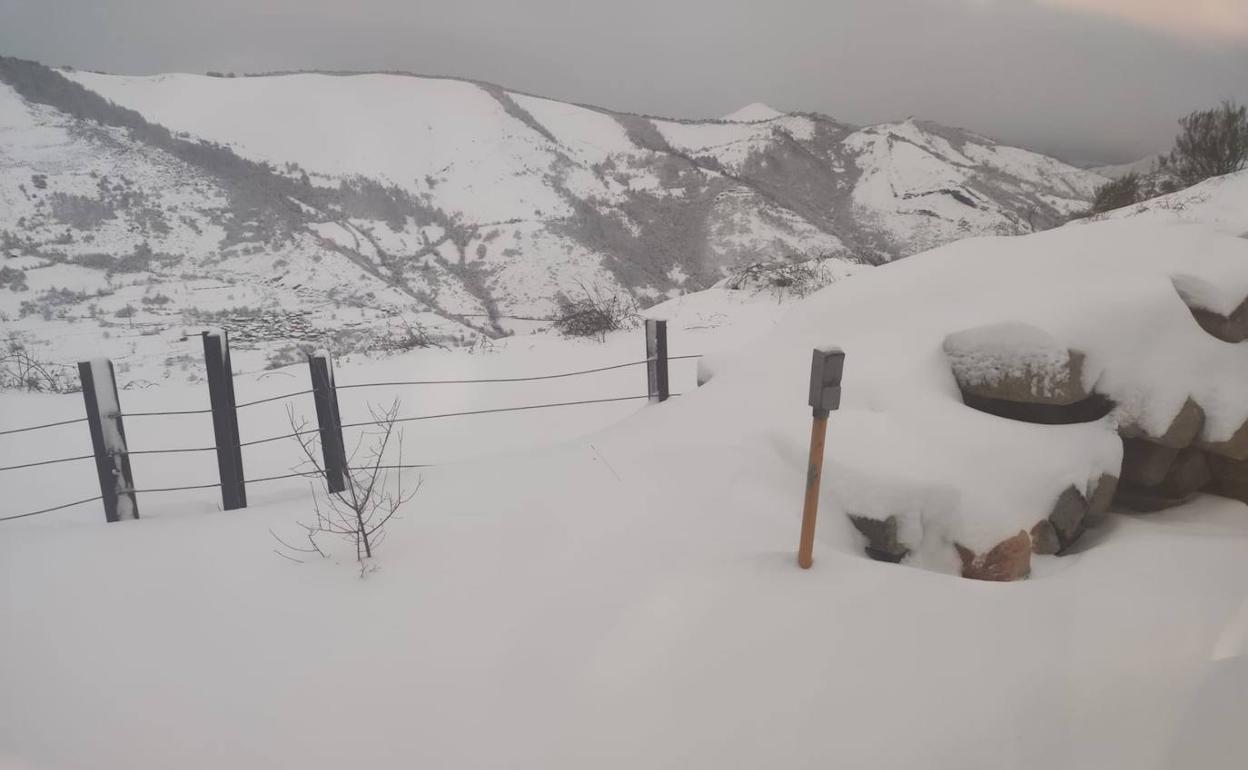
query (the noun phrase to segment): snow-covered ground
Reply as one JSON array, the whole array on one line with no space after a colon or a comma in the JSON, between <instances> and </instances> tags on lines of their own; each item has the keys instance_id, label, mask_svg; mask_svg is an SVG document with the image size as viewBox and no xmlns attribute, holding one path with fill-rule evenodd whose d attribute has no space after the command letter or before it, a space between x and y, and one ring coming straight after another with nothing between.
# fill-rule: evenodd
<instances>
[{"instance_id":1,"label":"snow-covered ground","mask_svg":"<svg viewBox=\"0 0 1248 770\"><path fill-rule=\"evenodd\" d=\"M1015 318L1082 345L1111 372L1110 387L1182 386L1229 394L1244 347L1156 333L1182 306L1168 276L1192 273L1228 296L1248 279L1248 242L1202 224L1132 220L1071 226L1032 237L973 239L841 280L800 303L714 288L652 309L670 319L671 354L706 353L698 388L691 361L674 362L673 399L408 423L403 460L437 463L381 549L376 572L361 581L348 555L297 565L274 555L270 530L289 535L312 511L307 481L253 485L248 510L220 513L213 491L140 496L141 521L107 525L93 506L0 524L0 758L18 768L501 767L1240 768L1248 754L1248 507L1211 496L1159 515L1112 515L1065 557L1035 557L1031 581L991 585L943 574L938 548L914 557L918 569L869 561L844 514L850 502L938 502L918 523L986 542L1026 520L1043 498L1106 457L1109 427L1016 425L962 408L940 344L946 333ZM594 367L643 357L635 329L596 345L517 335L498 352L420 351L384 361L340 361L336 382L519 375ZM810 347L829 343L846 347L845 401L831 422L814 569L794 565L809 416L805 400ZM429 386L398 389L405 415L642 393L641 367L525 385ZM5 489L4 513L93 493L90 464L62 467ZM0 439L0 465L86 450L86 431L80 425ZM213 480L211 454L134 458L139 486ZM80 415L79 397L0 396L3 427ZM181 428L128 421L131 447L203 445L211 431L193 415ZM123 392L125 411L204 406L202 385ZM239 377L240 402L304 387L304 369ZM249 473L289 470L298 448L278 441L244 457ZM268 404L243 421L244 439L281 431L286 415ZM341 396L345 420L393 391ZM1237 402L1227 394L1224 414L1215 424L1235 422ZM1118 357L1114 341L1130 343L1137 358ZM1158 312L1158 327L1136 328L1146 312Z\"/></svg>"},{"instance_id":2,"label":"snow-covered ground","mask_svg":"<svg viewBox=\"0 0 1248 770\"><path fill-rule=\"evenodd\" d=\"M1191 187L1092 217L1088 221L1126 218L1139 221L1187 223L1204 225L1232 235L1248 236L1248 171L1211 178Z\"/></svg>"}]
</instances>

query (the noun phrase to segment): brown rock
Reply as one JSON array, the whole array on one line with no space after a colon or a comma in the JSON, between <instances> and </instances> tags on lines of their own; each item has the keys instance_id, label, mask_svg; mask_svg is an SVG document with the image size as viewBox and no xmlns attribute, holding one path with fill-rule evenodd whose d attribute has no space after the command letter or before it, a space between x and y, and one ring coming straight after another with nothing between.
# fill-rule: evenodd
<instances>
[{"instance_id":1,"label":"brown rock","mask_svg":"<svg viewBox=\"0 0 1248 770\"><path fill-rule=\"evenodd\" d=\"M1195 441L1195 446L1210 453L1238 460L1248 459L1248 419L1234 433L1230 439L1224 441L1214 442L1208 441L1202 438Z\"/></svg>"},{"instance_id":2,"label":"brown rock","mask_svg":"<svg viewBox=\"0 0 1248 770\"><path fill-rule=\"evenodd\" d=\"M1131 420L1119 426L1119 434L1125 439L1141 439L1170 448L1179 449L1189 446L1197 439L1204 425L1205 417L1203 409L1192 399L1188 397L1166 430L1159 435L1152 435Z\"/></svg>"},{"instance_id":3,"label":"brown rock","mask_svg":"<svg viewBox=\"0 0 1248 770\"><path fill-rule=\"evenodd\" d=\"M1087 520L1089 524L1103 516L1109 509L1120 479L1110 474L1102 474L1088 492L1086 496L1088 503Z\"/></svg>"},{"instance_id":4,"label":"brown rock","mask_svg":"<svg viewBox=\"0 0 1248 770\"><path fill-rule=\"evenodd\" d=\"M1163 492L1189 497L1207 486L1212 478L1207 456L1199 450L1189 449L1182 451L1175 460L1160 487Z\"/></svg>"},{"instance_id":5,"label":"brown rock","mask_svg":"<svg viewBox=\"0 0 1248 770\"><path fill-rule=\"evenodd\" d=\"M1123 484L1119 486L1115 499L1120 504L1135 511L1148 512L1166 509L1186 502L1210 483L1212 477L1207 456L1201 451L1191 448L1179 451L1162 481L1155 485L1143 485Z\"/></svg>"},{"instance_id":6,"label":"brown rock","mask_svg":"<svg viewBox=\"0 0 1248 770\"><path fill-rule=\"evenodd\" d=\"M1034 526L1030 533L1033 553L1045 555L1055 555L1062 549L1056 530L1048 519L1043 519Z\"/></svg>"},{"instance_id":7,"label":"brown rock","mask_svg":"<svg viewBox=\"0 0 1248 770\"><path fill-rule=\"evenodd\" d=\"M992 581L1012 581L1026 578L1030 574L1031 540L1029 534L1021 530L1018 534L1000 542L984 554L978 555L961 544L955 543L955 547L962 562L962 576L967 578Z\"/></svg>"},{"instance_id":8,"label":"brown rock","mask_svg":"<svg viewBox=\"0 0 1248 770\"><path fill-rule=\"evenodd\" d=\"M1208 463L1212 478L1210 490L1216 494L1248 503L1248 460L1237 460L1212 454L1207 456Z\"/></svg>"},{"instance_id":9,"label":"brown rock","mask_svg":"<svg viewBox=\"0 0 1248 770\"><path fill-rule=\"evenodd\" d=\"M1180 449L1141 439L1124 438L1124 447L1121 476L1124 483L1140 486L1155 486L1163 481L1172 464L1179 454Z\"/></svg>"},{"instance_id":10,"label":"brown rock","mask_svg":"<svg viewBox=\"0 0 1248 770\"><path fill-rule=\"evenodd\" d=\"M1030 531L1033 553L1050 555L1060 553L1072 545L1082 535L1086 528L1094 523L1108 510L1118 484L1118 478L1110 474L1103 474L1087 486L1086 494L1073 485L1068 487L1058 496L1048 517L1037 523Z\"/></svg>"},{"instance_id":11,"label":"brown rock","mask_svg":"<svg viewBox=\"0 0 1248 770\"><path fill-rule=\"evenodd\" d=\"M1188 307L1197 322L1206 332L1218 339L1232 343L1237 343L1248 339L1248 298L1227 316L1202 308Z\"/></svg>"},{"instance_id":12,"label":"brown rock","mask_svg":"<svg viewBox=\"0 0 1248 770\"><path fill-rule=\"evenodd\" d=\"M1056 532L1062 549L1073 543L1083 531L1084 523L1088 510L1087 501L1081 491L1072 485L1066 488L1058 497L1048 518Z\"/></svg>"},{"instance_id":13,"label":"brown rock","mask_svg":"<svg viewBox=\"0 0 1248 770\"><path fill-rule=\"evenodd\" d=\"M1188 307L1197 323L1209 334L1226 342L1237 343L1248 339L1248 297L1226 316L1205 307L1203 298L1212 287L1203 279L1188 275L1174 277L1173 281L1175 289Z\"/></svg>"},{"instance_id":14,"label":"brown rock","mask_svg":"<svg viewBox=\"0 0 1248 770\"><path fill-rule=\"evenodd\" d=\"M1138 513L1149 513L1163 510L1181 505L1191 498L1184 496L1166 496L1155 489L1121 485L1116 493L1115 500L1116 504L1122 508Z\"/></svg>"},{"instance_id":15,"label":"brown rock","mask_svg":"<svg viewBox=\"0 0 1248 770\"><path fill-rule=\"evenodd\" d=\"M878 561L899 562L909 553L909 548L898 541L897 530L897 517L891 515L883 520L849 514L849 518L854 527L867 538L865 551L868 556Z\"/></svg>"}]
</instances>

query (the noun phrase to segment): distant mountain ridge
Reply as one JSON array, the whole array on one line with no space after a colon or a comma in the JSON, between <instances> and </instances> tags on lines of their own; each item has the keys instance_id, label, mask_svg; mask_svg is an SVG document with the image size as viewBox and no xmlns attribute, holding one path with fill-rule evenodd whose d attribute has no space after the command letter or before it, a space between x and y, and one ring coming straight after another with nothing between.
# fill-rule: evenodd
<instances>
[{"instance_id":1,"label":"distant mountain ridge","mask_svg":"<svg viewBox=\"0 0 1248 770\"><path fill-rule=\"evenodd\" d=\"M1154 154L1139 159L1131 162L1090 167L1089 170L1109 179L1118 179L1130 173L1148 174L1156 170L1163 156Z\"/></svg>"},{"instance_id":2,"label":"distant mountain ridge","mask_svg":"<svg viewBox=\"0 0 1248 770\"><path fill-rule=\"evenodd\" d=\"M783 258L827 257L875 264L971 235L1029 232L1051 226L1083 206L1103 177L963 130L917 120L859 128L816 114L783 113L755 104L718 121L654 118L544 99L486 83L395 74L295 74L237 77L182 75L127 77L49 68L13 59L0 59L0 243L8 270L47 276L69 271L85 286L141 278L156 285L185 274L236 284L253 301L305 313L338 312L353 315L369 345L374 332L392 337L395 318L418 320L444 337L503 333L509 318L548 315L558 294L587 287L632 293L642 304L710 285L746 263ZM165 315L187 317L187 300L171 289ZM131 318L143 318L159 310L154 304ZM329 330L326 318L310 324Z\"/></svg>"}]
</instances>

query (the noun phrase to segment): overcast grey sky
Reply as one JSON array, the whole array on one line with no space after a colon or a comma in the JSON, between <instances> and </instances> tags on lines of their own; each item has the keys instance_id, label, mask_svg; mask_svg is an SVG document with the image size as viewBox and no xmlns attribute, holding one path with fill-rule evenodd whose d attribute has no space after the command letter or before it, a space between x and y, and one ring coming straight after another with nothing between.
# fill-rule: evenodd
<instances>
[{"instance_id":1,"label":"overcast grey sky","mask_svg":"<svg viewBox=\"0 0 1248 770\"><path fill-rule=\"evenodd\" d=\"M0 54L127 74L292 69L395 69L482 79L546 96L636 112L690 117L719 116L755 100L781 109L818 111L858 124L914 115L968 128L1077 161L1123 162L1168 147L1179 116L1229 97L1248 103L1248 0L616 0L0 0Z\"/></svg>"}]
</instances>

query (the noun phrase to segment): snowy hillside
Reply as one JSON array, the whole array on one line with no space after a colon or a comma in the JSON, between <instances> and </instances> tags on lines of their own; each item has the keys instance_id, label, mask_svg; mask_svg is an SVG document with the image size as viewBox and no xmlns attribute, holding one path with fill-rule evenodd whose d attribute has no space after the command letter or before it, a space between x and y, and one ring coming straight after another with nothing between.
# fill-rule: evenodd
<instances>
[{"instance_id":1,"label":"snowy hillside","mask_svg":"<svg viewBox=\"0 0 1248 770\"><path fill-rule=\"evenodd\" d=\"M217 489L140 493L141 520L106 525L97 503L1 523L0 765L32 770L294 767L729 768L1135 768L1226 770L1243 767L1248 679L1248 507L1233 498L1199 495L1143 517L1116 508L1079 523L1079 540L1059 557L1026 547L1030 580L996 585L959 578L958 544L979 554L1003 538L1029 540L1073 488L1129 470L1125 441L1168 441L1190 398L1203 414L1177 451L1202 461L1236 454L1240 500L1248 495L1244 345L1215 339L1195 311L1234 316L1248 291L1248 241L1226 232L1242 176L1209 185L1177 223L1166 212L1067 226L1036 235L969 239L879 268L857 270L804 300L783 304L771 293L720 287L667 300L648 311L669 319L673 355L708 354L699 364L673 362L673 399L659 405L633 401L409 423L402 457L422 464L422 485L377 555L379 570L361 581L349 545L299 564L275 555L273 533L296 537L314 502L307 479L250 484L247 510L220 512ZM535 382L345 390L375 380L498 378L604 366L638 356L639 333L628 330L595 345L539 336L502 339L494 351L420 350L385 360L342 360L337 375L346 420L398 394L406 416L639 393L645 385L639 368ZM813 569L794 565L811 415L805 400L811 347L837 344L847 351L843 402L830 420ZM963 389L1011 381L1022 370L1040 371L1038 398L1069 388L1101 394L1110 412L1060 424L1040 424L969 408ZM3 515L90 495L98 484L90 463L25 469L0 506ZM86 429L77 424L0 437L0 465L90 450ZM195 446L213 440L207 415L125 419L135 447ZM210 455L136 455L137 483L210 484L217 470ZM0 393L1 428L78 417L81 397ZM126 413L203 407L204 386L175 383L121 394ZM305 393L247 412L245 439L279 433L314 408ZM304 367L235 377L241 400L269 398L305 386ZM299 448L290 440L247 447L248 478L296 467ZM871 560L861 520L892 524L901 565Z\"/></svg>"},{"instance_id":2,"label":"snowy hillside","mask_svg":"<svg viewBox=\"0 0 1248 770\"><path fill-rule=\"evenodd\" d=\"M727 115L723 116L722 120L734 122L754 122L765 121L783 117L784 113L762 103L756 102L745 106Z\"/></svg>"},{"instance_id":3,"label":"snowy hillside","mask_svg":"<svg viewBox=\"0 0 1248 770\"><path fill-rule=\"evenodd\" d=\"M6 287L27 286L0 299L0 307L25 345L35 350L72 323L86 345L151 361L156 341L115 337L179 336L209 315L245 319L264 332L255 343L259 361L280 360L290 346L318 340L341 350L380 350L411 343L410 327L446 343L532 327L530 319L550 316L558 293L629 293L644 305L712 285L746 264L790 258L825 257L855 263L880 263L970 235L1022 233L1051 226L1084 204L1100 177L967 132L915 120L858 129L815 114L784 114L758 103L716 122L649 118L511 92L488 84L419 76L298 74L231 78L184 75L127 77L51 69L6 58L0 61L0 218ZM189 294L191 276L213 288Z\"/></svg>"},{"instance_id":4,"label":"snowy hillside","mask_svg":"<svg viewBox=\"0 0 1248 770\"><path fill-rule=\"evenodd\" d=\"M1091 217L1087 221L1099 221L1129 218L1152 222L1198 223L1211 226L1229 234L1248 237L1248 170L1211 178L1191 187ZM1073 225L1078 226L1082 220Z\"/></svg>"},{"instance_id":5,"label":"snowy hillside","mask_svg":"<svg viewBox=\"0 0 1248 770\"><path fill-rule=\"evenodd\" d=\"M1131 162L1126 163L1092 167L1089 170L1109 179L1117 179L1130 173L1145 174L1155 171L1162 156L1156 155L1151 155Z\"/></svg>"},{"instance_id":6,"label":"snowy hillside","mask_svg":"<svg viewBox=\"0 0 1248 770\"><path fill-rule=\"evenodd\" d=\"M32 346L43 361L75 362L108 347L127 375L130 362L166 361L163 370L148 368L140 379L177 376L185 361L168 358L186 329L231 319L245 346L248 335L272 357L299 340L315 340L330 333L362 348L399 345L410 323L430 328L431 333L466 338L476 332L451 313L485 313L481 302L453 284L445 289L435 280L396 282L383 278L332 242L330 226L291 233L287 239L254 242L250 229L258 225L232 208L233 190L222 179L128 135L125 130L76 121L46 106L24 103L8 85L0 84L0 210L8 226L0 226L6 257L0 267L0 306L7 334ZM45 351L55 341L55 355Z\"/></svg>"}]
</instances>

